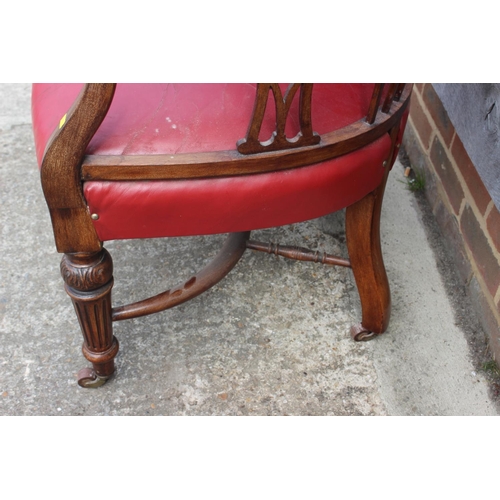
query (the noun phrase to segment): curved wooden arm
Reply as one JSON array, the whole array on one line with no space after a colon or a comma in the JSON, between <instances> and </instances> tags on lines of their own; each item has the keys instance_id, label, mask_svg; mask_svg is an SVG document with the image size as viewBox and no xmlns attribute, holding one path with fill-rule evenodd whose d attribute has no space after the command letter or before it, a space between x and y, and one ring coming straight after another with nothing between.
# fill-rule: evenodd
<instances>
[{"instance_id":1,"label":"curved wooden arm","mask_svg":"<svg viewBox=\"0 0 500 500\"><path fill-rule=\"evenodd\" d=\"M47 145L41 167L41 179L43 191L50 211L57 248L60 253L85 252L99 251L101 245L91 221L82 192L81 167L87 146L102 122L112 102L116 84L86 84L76 101L62 120L59 129L54 132Z\"/></svg>"}]
</instances>

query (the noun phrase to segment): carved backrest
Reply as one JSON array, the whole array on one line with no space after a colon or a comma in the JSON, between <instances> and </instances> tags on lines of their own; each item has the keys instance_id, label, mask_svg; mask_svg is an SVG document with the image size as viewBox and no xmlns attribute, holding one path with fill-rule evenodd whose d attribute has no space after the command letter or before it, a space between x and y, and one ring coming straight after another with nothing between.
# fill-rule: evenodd
<instances>
[{"instance_id":1,"label":"carved backrest","mask_svg":"<svg viewBox=\"0 0 500 500\"><path fill-rule=\"evenodd\" d=\"M290 84L283 96L279 84L274 83L270 84L258 84L253 113L246 138L238 141L237 148L240 153L245 154L273 151L289 148L314 145L320 143L320 137L313 132L311 116L311 105L313 84ZM266 109L269 101L270 91L273 93L275 105L276 127L270 139L264 142L259 142L259 136ZM295 137L288 139L285 134L285 127L291 105L296 94L300 88L299 120L300 130Z\"/></svg>"},{"instance_id":2,"label":"carved backrest","mask_svg":"<svg viewBox=\"0 0 500 500\"><path fill-rule=\"evenodd\" d=\"M283 95L279 85L275 83L258 84L253 112L246 137L237 142L237 150L242 154L251 154L316 145L320 143L321 138L314 130L311 111L312 103L313 83L290 84ZM380 105L386 83L377 83L374 87L369 107L366 113L366 122L371 125L375 123L378 112L388 113L394 101L399 101L403 92L405 84L392 83L386 91L382 106ZM298 121L300 125L300 130L293 138L286 137L285 128L292 103L299 89L299 114ZM266 110L270 103L271 94L274 99L275 111L275 129L270 138L260 142L259 137Z\"/></svg>"}]
</instances>

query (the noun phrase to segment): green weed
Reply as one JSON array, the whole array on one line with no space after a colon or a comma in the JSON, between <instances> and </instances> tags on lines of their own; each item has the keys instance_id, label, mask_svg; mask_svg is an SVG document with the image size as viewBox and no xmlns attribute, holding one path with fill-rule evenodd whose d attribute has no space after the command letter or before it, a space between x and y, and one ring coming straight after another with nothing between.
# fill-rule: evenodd
<instances>
[{"instance_id":1,"label":"green weed","mask_svg":"<svg viewBox=\"0 0 500 500\"><path fill-rule=\"evenodd\" d=\"M489 374L500 378L500 369L496 362L497 361L492 360L482 364L482 370Z\"/></svg>"},{"instance_id":2,"label":"green weed","mask_svg":"<svg viewBox=\"0 0 500 500\"><path fill-rule=\"evenodd\" d=\"M412 169L412 174L408 177L406 182L408 191L415 192L424 191L426 183L425 174L423 170L417 169Z\"/></svg>"}]
</instances>

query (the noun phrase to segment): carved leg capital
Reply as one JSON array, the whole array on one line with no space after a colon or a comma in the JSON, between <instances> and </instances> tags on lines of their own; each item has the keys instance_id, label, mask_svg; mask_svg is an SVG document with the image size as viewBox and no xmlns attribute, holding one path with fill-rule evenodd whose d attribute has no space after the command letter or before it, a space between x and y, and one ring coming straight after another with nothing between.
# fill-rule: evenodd
<instances>
[{"instance_id":1,"label":"carved leg capital","mask_svg":"<svg viewBox=\"0 0 500 500\"><path fill-rule=\"evenodd\" d=\"M85 292L89 292L95 290L112 281L113 268L112 259L108 251L103 248L100 252L88 254L64 254L60 266L62 276L67 287L76 291Z\"/></svg>"}]
</instances>

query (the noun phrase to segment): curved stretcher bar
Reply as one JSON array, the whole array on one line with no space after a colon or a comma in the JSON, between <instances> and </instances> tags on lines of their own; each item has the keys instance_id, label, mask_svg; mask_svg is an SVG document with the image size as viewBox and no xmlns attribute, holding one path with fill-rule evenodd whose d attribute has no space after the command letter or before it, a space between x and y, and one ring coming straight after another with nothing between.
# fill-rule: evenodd
<instances>
[{"instance_id":1,"label":"curved stretcher bar","mask_svg":"<svg viewBox=\"0 0 500 500\"><path fill-rule=\"evenodd\" d=\"M197 274L184 283L157 295L138 302L118 307L112 309L112 321L118 321L153 314L171 308L187 301L203 293L221 280L232 270L243 254L246 248L246 242L250 236L250 232L231 233L216 257Z\"/></svg>"}]
</instances>

